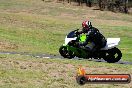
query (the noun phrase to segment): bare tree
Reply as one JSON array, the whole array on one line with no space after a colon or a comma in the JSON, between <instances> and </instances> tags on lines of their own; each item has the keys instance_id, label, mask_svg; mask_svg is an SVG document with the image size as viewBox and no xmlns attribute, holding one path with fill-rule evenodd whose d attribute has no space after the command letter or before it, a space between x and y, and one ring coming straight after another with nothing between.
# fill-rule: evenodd
<instances>
[{"instance_id":1,"label":"bare tree","mask_svg":"<svg viewBox=\"0 0 132 88\"><path fill-rule=\"evenodd\" d=\"M102 0L100 0L98 1L99 7L101 10L101 4Z\"/></svg>"},{"instance_id":2,"label":"bare tree","mask_svg":"<svg viewBox=\"0 0 132 88\"><path fill-rule=\"evenodd\" d=\"M86 6L87 6L91 7L92 5L92 0L85 0Z\"/></svg>"},{"instance_id":3,"label":"bare tree","mask_svg":"<svg viewBox=\"0 0 132 88\"><path fill-rule=\"evenodd\" d=\"M72 0L68 0L68 3L72 4L71 3Z\"/></svg>"},{"instance_id":4,"label":"bare tree","mask_svg":"<svg viewBox=\"0 0 132 88\"><path fill-rule=\"evenodd\" d=\"M82 0L77 0L79 6L83 5L82 4Z\"/></svg>"},{"instance_id":5,"label":"bare tree","mask_svg":"<svg viewBox=\"0 0 132 88\"><path fill-rule=\"evenodd\" d=\"M104 10L107 2L107 0L98 0L99 9L102 10Z\"/></svg>"}]
</instances>

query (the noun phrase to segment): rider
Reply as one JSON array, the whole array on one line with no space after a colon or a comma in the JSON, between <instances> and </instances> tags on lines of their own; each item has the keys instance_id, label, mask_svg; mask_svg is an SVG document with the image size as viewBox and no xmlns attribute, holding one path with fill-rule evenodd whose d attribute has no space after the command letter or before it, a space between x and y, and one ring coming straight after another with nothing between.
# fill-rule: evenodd
<instances>
[{"instance_id":1,"label":"rider","mask_svg":"<svg viewBox=\"0 0 132 88\"><path fill-rule=\"evenodd\" d=\"M91 51L93 52L98 51L98 50L106 45L106 41L105 37L101 34L97 28L93 27L92 26L91 22L89 21L86 21L82 22L82 28L83 26L82 31L78 32L78 34L80 34L85 33L86 35L86 40L83 42L79 42L79 46L84 46L87 51L88 48L88 50L90 49L85 46L89 43L87 42L93 42L95 45Z\"/></svg>"}]
</instances>

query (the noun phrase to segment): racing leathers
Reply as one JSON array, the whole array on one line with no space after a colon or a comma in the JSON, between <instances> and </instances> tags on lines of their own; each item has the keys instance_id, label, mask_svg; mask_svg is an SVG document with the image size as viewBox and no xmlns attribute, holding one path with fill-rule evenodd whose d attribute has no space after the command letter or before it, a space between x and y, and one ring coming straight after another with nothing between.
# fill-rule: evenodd
<instances>
[{"instance_id":1,"label":"racing leathers","mask_svg":"<svg viewBox=\"0 0 132 88\"><path fill-rule=\"evenodd\" d=\"M79 42L79 46L83 46L87 49L89 49L85 46L89 43L87 42L93 42L95 45L91 51L93 52L98 51L98 50L106 45L106 41L105 37L101 34L97 28L93 27L89 29L90 30L86 32L88 33L81 31L80 34L82 33L86 33L86 40L83 42Z\"/></svg>"}]
</instances>

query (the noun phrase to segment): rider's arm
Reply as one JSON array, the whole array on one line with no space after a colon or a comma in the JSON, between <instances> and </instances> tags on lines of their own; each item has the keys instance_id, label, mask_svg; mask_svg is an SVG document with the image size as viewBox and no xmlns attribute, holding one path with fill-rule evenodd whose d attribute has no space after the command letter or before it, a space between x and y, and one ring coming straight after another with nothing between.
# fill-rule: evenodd
<instances>
[{"instance_id":1,"label":"rider's arm","mask_svg":"<svg viewBox=\"0 0 132 88\"><path fill-rule=\"evenodd\" d=\"M79 35L83 33L83 31L77 31L75 34L78 36Z\"/></svg>"},{"instance_id":2,"label":"rider's arm","mask_svg":"<svg viewBox=\"0 0 132 88\"><path fill-rule=\"evenodd\" d=\"M94 27L92 28L94 32L101 32L96 28Z\"/></svg>"},{"instance_id":3,"label":"rider's arm","mask_svg":"<svg viewBox=\"0 0 132 88\"><path fill-rule=\"evenodd\" d=\"M83 32L84 31L79 31L78 34L82 34Z\"/></svg>"}]
</instances>

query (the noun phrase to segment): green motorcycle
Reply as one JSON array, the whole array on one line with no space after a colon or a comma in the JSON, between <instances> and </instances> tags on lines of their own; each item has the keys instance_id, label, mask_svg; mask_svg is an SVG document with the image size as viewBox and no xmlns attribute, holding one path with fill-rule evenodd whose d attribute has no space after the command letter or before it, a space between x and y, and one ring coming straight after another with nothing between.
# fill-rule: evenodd
<instances>
[{"instance_id":1,"label":"green motorcycle","mask_svg":"<svg viewBox=\"0 0 132 88\"><path fill-rule=\"evenodd\" d=\"M86 35L84 34L79 35L75 34L79 31L77 30L73 30L75 31L71 31L66 37L65 40L65 44L64 44L59 48L59 52L61 55L62 56L65 58L69 58L70 59L75 57L88 59L90 58L99 59L103 58L106 61L110 63L114 63L119 61L121 59L122 55L121 51L116 47L118 44L120 40L120 38L107 38L107 42L106 46L102 48L97 52L94 53L94 54L84 48L80 48L80 46L78 46L77 42L84 42L86 38ZM94 43L90 42L89 42L87 46L88 46L89 49L92 49L94 47Z\"/></svg>"}]
</instances>

